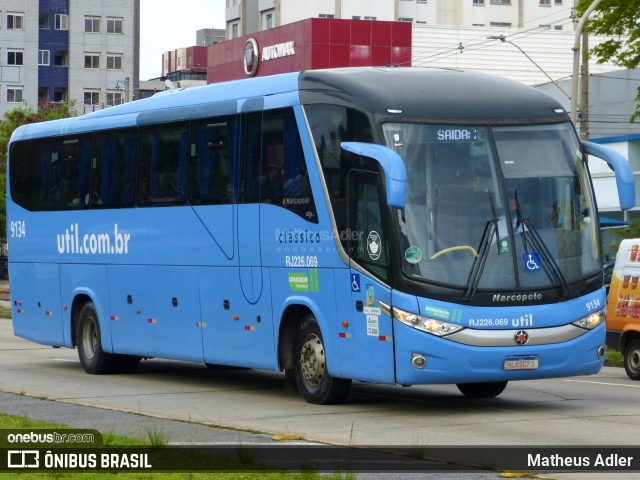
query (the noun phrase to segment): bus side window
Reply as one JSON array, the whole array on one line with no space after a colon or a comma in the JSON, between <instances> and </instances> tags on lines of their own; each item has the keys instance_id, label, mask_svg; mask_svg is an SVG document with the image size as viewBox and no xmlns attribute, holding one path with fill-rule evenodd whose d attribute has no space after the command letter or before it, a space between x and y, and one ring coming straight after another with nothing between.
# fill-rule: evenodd
<instances>
[{"instance_id":1,"label":"bus side window","mask_svg":"<svg viewBox=\"0 0 640 480\"><path fill-rule=\"evenodd\" d=\"M188 173L189 177L189 200L191 204L224 204L233 203L235 196L232 186L232 174L235 170L232 166L232 154L234 153L235 121L234 117L208 119L191 123L191 148Z\"/></svg>"},{"instance_id":2,"label":"bus side window","mask_svg":"<svg viewBox=\"0 0 640 480\"><path fill-rule=\"evenodd\" d=\"M140 136L140 151L138 176L139 180L137 202L141 205L172 205L181 204L186 201L186 176L189 146L188 122L158 125L141 129Z\"/></svg>"},{"instance_id":3,"label":"bus side window","mask_svg":"<svg viewBox=\"0 0 640 480\"><path fill-rule=\"evenodd\" d=\"M84 201L94 208L108 207L113 208L131 207L134 203L135 179L135 171L137 152L137 132L134 128L112 132L95 134L93 140L93 148L90 192Z\"/></svg>"},{"instance_id":4,"label":"bus side window","mask_svg":"<svg viewBox=\"0 0 640 480\"><path fill-rule=\"evenodd\" d=\"M349 235L348 244L349 255L365 268L373 273L379 278L385 280L389 279L388 250L382 218L382 204L380 175L360 170L351 170L348 175L348 231Z\"/></svg>"},{"instance_id":5,"label":"bus side window","mask_svg":"<svg viewBox=\"0 0 640 480\"><path fill-rule=\"evenodd\" d=\"M85 198L89 191L89 184L91 149L91 139L89 135L71 137L73 136L56 138L52 143L49 171L49 210L62 210L85 208Z\"/></svg>"},{"instance_id":6,"label":"bus side window","mask_svg":"<svg viewBox=\"0 0 640 480\"><path fill-rule=\"evenodd\" d=\"M242 170L243 168L242 199L242 203L256 203L259 201L261 186L263 179L260 174L261 151L262 139L262 112L253 112L242 115Z\"/></svg>"},{"instance_id":7,"label":"bus side window","mask_svg":"<svg viewBox=\"0 0 640 480\"><path fill-rule=\"evenodd\" d=\"M263 122L263 154L260 181L261 188L260 197L261 203L270 203L289 210L310 222L317 224L318 220L307 168L293 111L289 109L264 111Z\"/></svg>"},{"instance_id":8,"label":"bus side window","mask_svg":"<svg viewBox=\"0 0 640 480\"><path fill-rule=\"evenodd\" d=\"M49 183L48 179L50 155L50 145L49 140L31 140L14 143L11 148L10 157L10 188L12 200L26 209L33 211L42 211L48 209L48 193Z\"/></svg>"}]
</instances>

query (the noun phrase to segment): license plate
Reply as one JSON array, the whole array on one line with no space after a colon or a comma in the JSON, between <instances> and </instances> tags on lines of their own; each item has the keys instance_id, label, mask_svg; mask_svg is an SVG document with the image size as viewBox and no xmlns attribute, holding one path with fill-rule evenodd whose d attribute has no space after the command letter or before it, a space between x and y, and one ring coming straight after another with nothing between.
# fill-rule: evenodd
<instances>
[{"instance_id":1,"label":"license plate","mask_svg":"<svg viewBox=\"0 0 640 480\"><path fill-rule=\"evenodd\" d=\"M505 370L529 370L538 368L538 355L519 355L515 356L511 356L505 357L503 369Z\"/></svg>"}]
</instances>

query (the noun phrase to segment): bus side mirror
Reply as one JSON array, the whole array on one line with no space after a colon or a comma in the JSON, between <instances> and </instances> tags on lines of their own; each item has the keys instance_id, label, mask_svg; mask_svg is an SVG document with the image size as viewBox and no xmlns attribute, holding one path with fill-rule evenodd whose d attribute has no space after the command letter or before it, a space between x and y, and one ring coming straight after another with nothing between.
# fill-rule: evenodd
<instances>
[{"instance_id":1,"label":"bus side mirror","mask_svg":"<svg viewBox=\"0 0 640 480\"><path fill-rule=\"evenodd\" d=\"M396 152L385 146L376 144L356 142L341 142L341 148L349 152L376 160L381 165L384 172L386 185L386 201L388 206L403 209L405 206L406 192L406 168L403 159Z\"/></svg>"},{"instance_id":2,"label":"bus side mirror","mask_svg":"<svg viewBox=\"0 0 640 480\"><path fill-rule=\"evenodd\" d=\"M582 141L581 142L584 152L599 158L605 161L615 173L620 206L622 210L627 210L635 207L635 179L632 168L624 157L613 149L595 143Z\"/></svg>"}]
</instances>

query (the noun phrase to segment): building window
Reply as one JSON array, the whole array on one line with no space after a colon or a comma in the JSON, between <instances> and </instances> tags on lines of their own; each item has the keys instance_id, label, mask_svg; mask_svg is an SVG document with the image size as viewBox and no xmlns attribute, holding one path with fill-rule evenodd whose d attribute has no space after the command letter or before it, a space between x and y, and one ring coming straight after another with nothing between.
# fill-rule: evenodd
<instances>
[{"instance_id":1,"label":"building window","mask_svg":"<svg viewBox=\"0 0 640 480\"><path fill-rule=\"evenodd\" d=\"M484 6L485 3L484 0L473 0L473 5L480 6Z\"/></svg>"},{"instance_id":2,"label":"building window","mask_svg":"<svg viewBox=\"0 0 640 480\"><path fill-rule=\"evenodd\" d=\"M364 16L364 20L374 21L378 19L377 18L376 16Z\"/></svg>"},{"instance_id":3,"label":"building window","mask_svg":"<svg viewBox=\"0 0 640 480\"><path fill-rule=\"evenodd\" d=\"M273 15L272 13L268 13L265 17L265 29L272 29L273 27Z\"/></svg>"},{"instance_id":4,"label":"building window","mask_svg":"<svg viewBox=\"0 0 640 480\"><path fill-rule=\"evenodd\" d=\"M54 55L54 65L60 67L67 67L68 65L68 51L56 51Z\"/></svg>"},{"instance_id":5,"label":"building window","mask_svg":"<svg viewBox=\"0 0 640 480\"><path fill-rule=\"evenodd\" d=\"M562 29L563 31L563 26L561 25L554 25L554 29L557 30L561 31Z\"/></svg>"},{"instance_id":6,"label":"building window","mask_svg":"<svg viewBox=\"0 0 640 480\"><path fill-rule=\"evenodd\" d=\"M360 20L361 18L361 16L352 16L352 20Z\"/></svg>"},{"instance_id":7,"label":"building window","mask_svg":"<svg viewBox=\"0 0 640 480\"><path fill-rule=\"evenodd\" d=\"M7 94L6 98L8 103L22 103L23 99L23 87L13 87L9 86L7 89Z\"/></svg>"},{"instance_id":8,"label":"building window","mask_svg":"<svg viewBox=\"0 0 640 480\"><path fill-rule=\"evenodd\" d=\"M45 13L41 13L39 16L39 28L42 29L50 29L50 18L49 14Z\"/></svg>"},{"instance_id":9,"label":"building window","mask_svg":"<svg viewBox=\"0 0 640 480\"><path fill-rule=\"evenodd\" d=\"M511 5L511 0L490 0L490 4L493 5ZM510 24L509 25L510 27Z\"/></svg>"},{"instance_id":10,"label":"building window","mask_svg":"<svg viewBox=\"0 0 640 480\"><path fill-rule=\"evenodd\" d=\"M107 102L106 102L108 106L114 106L119 105L124 103L124 99L122 91L116 90L118 91L107 91Z\"/></svg>"},{"instance_id":11,"label":"building window","mask_svg":"<svg viewBox=\"0 0 640 480\"><path fill-rule=\"evenodd\" d=\"M233 23L231 26L231 38L237 38L239 35L239 27L238 23Z\"/></svg>"},{"instance_id":12,"label":"building window","mask_svg":"<svg viewBox=\"0 0 640 480\"><path fill-rule=\"evenodd\" d=\"M86 105L90 105L95 106L99 105L100 98L100 94L99 90L85 90L84 93L84 104Z\"/></svg>"},{"instance_id":13,"label":"building window","mask_svg":"<svg viewBox=\"0 0 640 480\"><path fill-rule=\"evenodd\" d=\"M555 0L555 5L562 5L563 3L563 1L561 0Z\"/></svg>"},{"instance_id":14,"label":"building window","mask_svg":"<svg viewBox=\"0 0 640 480\"><path fill-rule=\"evenodd\" d=\"M56 14L55 17L55 29L58 30L68 30L68 15L66 14Z\"/></svg>"},{"instance_id":15,"label":"building window","mask_svg":"<svg viewBox=\"0 0 640 480\"><path fill-rule=\"evenodd\" d=\"M100 55L95 53L90 53L92 54L85 54L84 59L84 68L87 69L96 69L100 68Z\"/></svg>"},{"instance_id":16,"label":"building window","mask_svg":"<svg viewBox=\"0 0 640 480\"><path fill-rule=\"evenodd\" d=\"M38 65L43 66L49 66L50 64L50 51L48 50L39 50L38 53Z\"/></svg>"},{"instance_id":17,"label":"building window","mask_svg":"<svg viewBox=\"0 0 640 480\"><path fill-rule=\"evenodd\" d=\"M512 26L513 25L509 22L490 22L490 27L495 27L508 28Z\"/></svg>"},{"instance_id":18,"label":"building window","mask_svg":"<svg viewBox=\"0 0 640 480\"><path fill-rule=\"evenodd\" d=\"M122 55L112 54L108 54L107 57L107 69L110 70L122 70Z\"/></svg>"},{"instance_id":19,"label":"building window","mask_svg":"<svg viewBox=\"0 0 640 480\"><path fill-rule=\"evenodd\" d=\"M24 52L20 50L9 50L7 53L7 63L8 65L17 66L22 66L24 63Z\"/></svg>"},{"instance_id":20,"label":"building window","mask_svg":"<svg viewBox=\"0 0 640 480\"><path fill-rule=\"evenodd\" d=\"M539 0L539 5L542 7L550 7L551 5L551 0Z\"/></svg>"},{"instance_id":21,"label":"building window","mask_svg":"<svg viewBox=\"0 0 640 480\"><path fill-rule=\"evenodd\" d=\"M100 17L85 17L85 32L88 33L100 33Z\"/></svg>"},{"instance_id":22,"label":"building window","mask_svg":"<svg viewBox=\"0 0 640 480\"><path fill-rule=\"evenodd\" d=\"M54 94L53 101L57 103L66 102L68 101L68 89L66 88L61 87L58 87L54 88Z\"/></svg>"},{"instance_id":23,"label":"building window","mask_svg":"<svg viewBox=\"0 0 640 480\"><path fill-rule=\"evenodd\" d=\"M335 16L334 14L319 14L319 18L328 18L332 19L336 17Z\"/></svg>"},{"instance_id":24,"label":"building window","mask_svg":"<svg viewBox=\"0 0 640 480\"><path fill-rule=\"evenodd\" d=\"M123 32L123 19L121 18L111 17L113 18L107 18L107 33L116 34L122 34Z\"/></svg>"},{"instance_id":25,"label":"building window","mask_svg":"<svg viewBox=\"0 0 640 480\"><path fill-rule=\"evenodd\" d=\"M425 4L427 3L427 0L417 0L416 3L420 3Z\"/></svg>"},{"instance_id":26,"label":"building window","mask_svg":"<svg viewBox=\"0 0 640 480\"><path fill-rule=\"evenodd\" d=\"M14 30L24 30L24 14L20 13L11 13L7 15L7 29Z\"/></svg>"},{"instance_id":27,"label":"building window","mask_svg":"<svg viewBox=\"0 0 640 480\"><path fill-rule=\"evenodd\" d=\"M403 22L413 22L413 20L412 18L404 17L400 17L398 20L398 21Z\"/></svg>"},{"instance_id":28,"label":"building window","mask_svg":"<svg viewBox=\"0 0 640 480\"><path fill-rule=\"evenodd\" d=\"M38 92L38 99L41 100L49 100L49 88L47 87L39 87Z\"/></svg>"},{"instance_id":29,"label":"building window","mask_svg":"<svg viewBox=\"0 0 640 480\"><path fill-rule=\"evenodd\" d=\"M546 30L551 29L551 25L549 24L540 24L539 27L540 29L544 29Z\"/></svg>"}]
</instances>

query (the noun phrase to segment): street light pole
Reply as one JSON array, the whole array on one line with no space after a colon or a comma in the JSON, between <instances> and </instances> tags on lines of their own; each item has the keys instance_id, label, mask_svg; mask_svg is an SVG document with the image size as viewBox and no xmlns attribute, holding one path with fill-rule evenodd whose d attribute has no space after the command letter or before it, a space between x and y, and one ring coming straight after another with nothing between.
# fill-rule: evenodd
<instances>
[{"instance_id":1,"label":"street light pole","mask_svg":"<svg viewBox=\"0 0 640 480\"><path fill-rule=\"evenodd\" d=\"M573 50L574 54L573 61L572 84L571 96L570 117L575 126L577 119L577 106L578 86L579 70L580 50L581 34L587 19L600 2L602 0L594 0L593 2L580 18L576 29Z\"/></svg>"}]
</instances>

